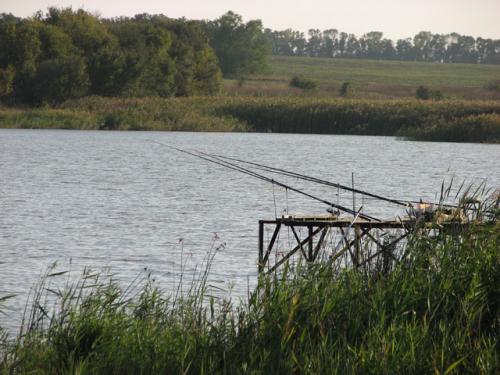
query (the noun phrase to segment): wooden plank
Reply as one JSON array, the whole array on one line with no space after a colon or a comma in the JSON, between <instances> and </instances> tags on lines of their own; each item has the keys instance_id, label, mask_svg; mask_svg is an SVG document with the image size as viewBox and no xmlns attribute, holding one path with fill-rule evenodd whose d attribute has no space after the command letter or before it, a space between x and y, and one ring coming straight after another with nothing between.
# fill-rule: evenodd
<instances>
[{"instance_id":1,"label":"wooden plank","mask_svg":"<svg viewBox=\"0 0 500 375\"><path fill-rule=\"evenodd\" d=\"M313 259L312 259L313 261L316 260L324 240L328 231L328 227L326 227L322 229L322 232L314 251Z\"/></svg>"},{"instance_id":2,"label":"wooden plank","mask_svg":"<svg viewBox=\"0 0 500 375\"><path fill-rule=\"evenodd\" d=\"M263 257L264 237L264 226L265 222L263 221L259 221L258 245L258 266L259 274L263 269L264 265L263 261Z\"/></svg>"},{"instance_id":3,"label":"wooden plank","mask_svg":"<svg viewBox=\"0 0 500 375\"><path fill-rule=\"evenodd\" d=\"M410 234L411 233L407 232L405 234L399 237L393 241L386 245L378 245L382 247L383 248L365 260L358 266L361 266L365 264L383 252L387 250L385 249L388 248L396 244ZM397 262L399 261L393 254L389 253L388 254ZM380 242L376 241L377 245L378 244ZM370 237L372 237L371 234Z\"/></svg>"},{"instance_id":4,"label":"wooden plank","mask_svg":"<svg viewBox=\"0 0 500 375\"><path fill-rule=\"evenodd\" d=\"M313 234L313 228L312 226L308 226L308 240L309 238L308 245L308 258L305 258L310 262L314 261L313 260L314 249L313 248L313 237L312 232Z\"/></svg>"},{"instance_id":5,"label":"wooden plank","mask_svg":"<svg viewBox=\"0 0 500 375\"><path fill-rule=\"evenodd\" d=\"M307 243L308 239L306 238L298 245L293 249L286 255L273 266L269 269L269 273L274 271L296 253L301 247ZM317 228L317 229L313 231L313 236L317 234L323 228Z\"/></svg>"},{"instance_id":6,"label":"wooden plank","mask_svg":"<svg viewBox=\"0 0 500 375\"><path fill-rule=\"evenodd\" d=\"M265 265L267 262L273 247L279 233L281 226L281 222L277 222L273 235L269 244L265 255L263 259L263 264Z\"/></svg>"},{"instance_id":7,"label":"wooden plank","mask_svg":"<svg viewBox=\"0 0 500 375\"><path fill-rule=\"evenodd\" d=\"M301 242L296 232L294 227L292 225L291 227L292 231L296 240L305 259L307 260L307 256L304 250ZM307 238L306 239L306 244L309 240L309 237Z\"/></svg>"}]
</instances>

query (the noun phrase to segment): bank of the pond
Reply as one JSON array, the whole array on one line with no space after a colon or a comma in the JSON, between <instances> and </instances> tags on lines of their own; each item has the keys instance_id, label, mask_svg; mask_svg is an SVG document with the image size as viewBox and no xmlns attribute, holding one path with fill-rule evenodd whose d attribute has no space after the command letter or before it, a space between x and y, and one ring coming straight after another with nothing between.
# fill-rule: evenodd
<instances>
[{"instance_id":1,"label":"bank of the pond","mask_svg":"<svg viewBox=\"0 0 500 375\"><path fill-rule=\"evenodd\" d=\"M217 301L209 297L210 291L201 281L185 299L175 298L148 286L138 292L135 288L124 290L97 275L87 274L77 286L64 292L49 290L43 282L39 286L22 332L18 337L0 338L0 373L79 374L377 374L391 373L424 374L494 374L500 371L499 337L500 333L500 226L492 223L489 227L473 228L462 235L461 242L447 236L412 239L406 262L397 266L388 274L334 269L328 265L292 270L280 277L264 279L246 304L235 306L232 301ZM53 317L43 303L45 293L58 295L59 304Z\"/></svg>"},{"instance_id":2,"label":"bank of the pond","mask_svg":"<svg viewBox=\"0 0 500 375\"><path fill-rule=\"evenodd\" d=\"M500 101L445 100L441 101L342 99L334 98L290 97L242 97L220 96L218 97L164 98L113 98L91 97L67 102L57 107L31 108L16 108L0 107L0 128L51 128L74 129L127 130L194 131L243 131L330 134L376 135L397 136L415 140L500 143Z\"/></svg>"}]
</instances>

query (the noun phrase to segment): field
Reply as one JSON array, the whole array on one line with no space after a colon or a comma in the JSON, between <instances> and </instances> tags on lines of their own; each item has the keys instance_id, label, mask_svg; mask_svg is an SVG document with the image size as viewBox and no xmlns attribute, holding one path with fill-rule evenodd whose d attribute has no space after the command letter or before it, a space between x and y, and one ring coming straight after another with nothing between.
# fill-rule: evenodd
<instances>
[{"instance_id":1,"label":"field","mask_svg":"<svg viewBox=\"0 0 500 375\"><path fill-rule=\"evenodd\" d=\"M224 84L225 90L230 94L281 95L303 95L300 90L290 89L288 85L291 78L296 75L314 79L318 84L318 88L306 94L313 96L337 96L339 88L343 82L351 82L354 97L367 98L391 98L414 97L416 87L421 85L440 90L446 97L453 98L478 99L500 99L500 92L486 89L488 83L500 79L500 65L445 64L418 62L410 62L352 59L341 59L273 56L269 60L268 73L261 75L246 76L243 80L226 80Z\"/></svg>"}]
</instances>

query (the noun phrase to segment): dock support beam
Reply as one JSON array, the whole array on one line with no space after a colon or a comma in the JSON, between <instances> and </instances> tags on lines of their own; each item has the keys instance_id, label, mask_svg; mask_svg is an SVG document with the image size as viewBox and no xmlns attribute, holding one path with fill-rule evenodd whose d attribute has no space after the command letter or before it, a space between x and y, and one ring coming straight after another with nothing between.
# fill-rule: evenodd
<instances>
[{"instance_id":1,"label":"dock support beam","mask_svg":"<svg viewBox=\"0 0 500 375\"><path fill-rule=\"evenodd\" d=\"M308 228L308 256L307 260L310 262L312 262L314 257L313 240L313 226L309 225Z\"/></svg>"},{"instance_id":2,"label":"dock support beam","mask_svg":"<svg viewBox=\"0 0 500 375\"><path fill-rule=\"evenodd\" d=\"M258 269L259 273L261 273L264 267L264 254L263 250L264 246L264 221L260 220L259 223L258 245L259 252L258 255Z\"/></svg>"}]
</instances>

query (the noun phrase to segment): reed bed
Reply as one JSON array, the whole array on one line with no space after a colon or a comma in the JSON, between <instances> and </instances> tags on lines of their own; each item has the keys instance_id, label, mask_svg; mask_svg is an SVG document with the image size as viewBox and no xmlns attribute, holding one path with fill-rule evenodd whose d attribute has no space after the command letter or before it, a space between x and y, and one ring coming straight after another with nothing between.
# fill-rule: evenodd
<instances>
[{"instance_id":1,"label":"reed bed","mask_svg":"<svg viewBox=\"0 0 500 375\"><path fill-rule=\"evenodd\" d=\"M469 121L467 131L461 141L497 142L500 135L498 123L483 115L500 114L500 103L493 101L430 101L408 100L375 100L300 98L292 97L271 99L249 98L220 106L219 113L233 116L249 124L253 130L263 132L374 135L398 136L419 139L418 131L441 127L458 128L455 124L461 119L476 116L476 121ZM454 134L449 130L448 137L429 132L428 140L452 140ZM483 124L488 120L487 131L483 130ZM453 140L461 138L457 135Z\"/></svg>"},{"instance_id":2,"label":"reed bed","mask_svg":"<svg viewBox=\"0 0 500 375\"><path fill-rule=\"evenodd\" d=\"M475 101L453 100L431 101L407 100L379 100L297 97L264 97L213 96L207 97L172 98L114 98L92 97L69 101L55 108L24 109L0 107L0 127L29 128L58 128L112 130L214 131L240 131L330 134L375 135L394 136L418 140L498 143L500 139L500 101Z\"/></svg>"},{"instance_id":3,"label":"reed bed","mask_svg":"<svg viewBox=\"0 0 500 375\"><path fill-rule=\"evenodd\" d=\"M328 374L433 373L497 374L500 369L500 353L498 339L500 332L500 229L497 196L489 207L485 225L472 225L458 237L442 234L434 236L413 236L407 246L408 256L388 273L332 267L329 262L285 268L280 274L261 277L258 286L245 303L237 304L230 300L213 298L207 279L215 252L209 253L204 270L186 293L163 293L148 278L123 289L109 277L87 271L77 284L62 290L50 288L49 279L62 276L50 270L35 289L20 332L16 337L0 336L0 373L75 374ZM47 294L54 295L57 302L53 308L43 303Z\"/></svg>"}]
</instances>

